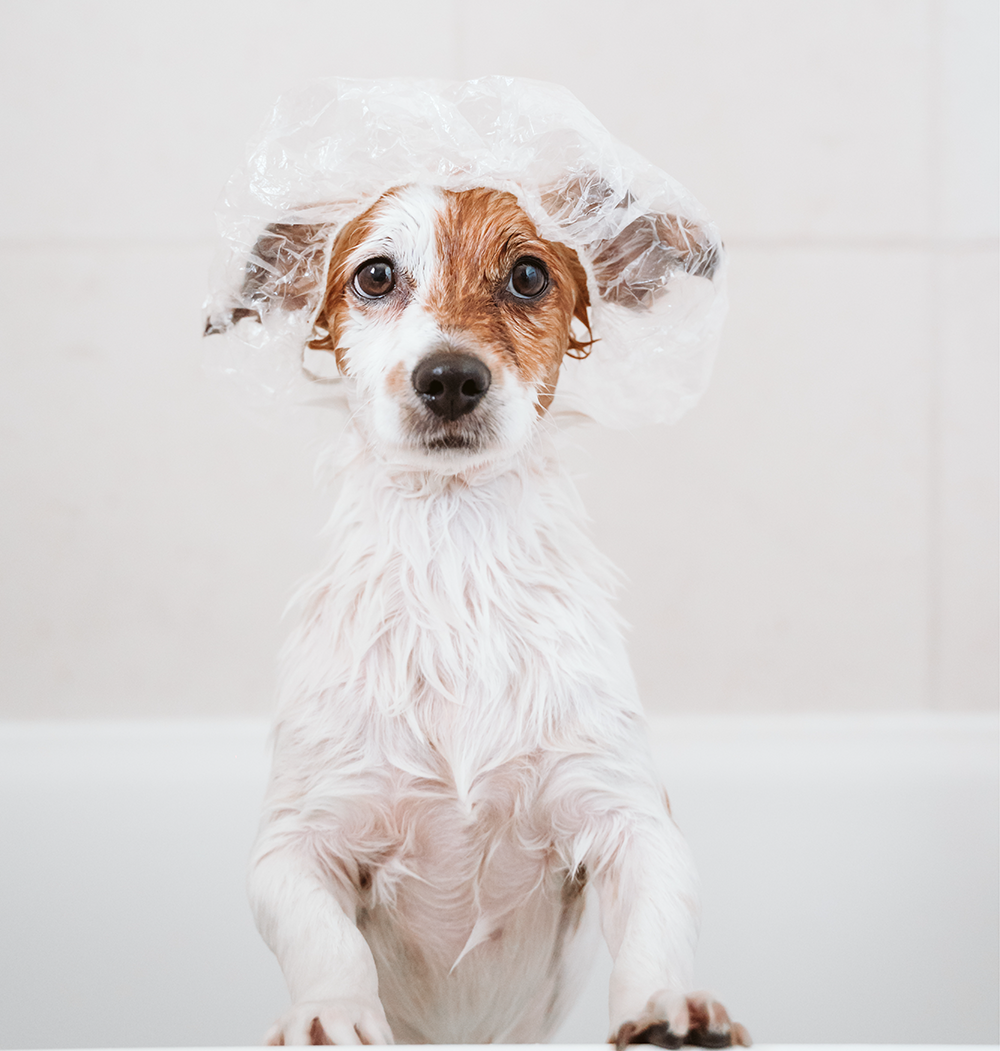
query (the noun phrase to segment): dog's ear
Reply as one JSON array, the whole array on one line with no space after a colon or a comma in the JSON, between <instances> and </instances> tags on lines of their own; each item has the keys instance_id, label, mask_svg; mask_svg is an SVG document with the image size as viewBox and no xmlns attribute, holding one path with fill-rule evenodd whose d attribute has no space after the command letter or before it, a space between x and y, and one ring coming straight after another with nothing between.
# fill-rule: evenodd
<instances>
[{"instance_id":1,"label":"dog's ear","mask_svg":"<svg viewBox=\"0 0 1000 1051\"><path fill-rule=\"evenodd\" d=\"M261 322L264 315L275 309L291 312L301 309L323 292L326 277L323 264L332 227L329 223L282 222L268 225L258 238L245 265L243 281L238 302L221 313L208 317L205 329L205 335L220 333L246 317Z\"/></svg>"},{"instance_id":2,"label":"dog's ear","mask_svg":"<svg viewBox=\"0 0 1000 1051\"><path fill-rule=\"evenodd\" d=\"M612 236L601 237L599 217L619 213L625 218L628 211L635 209L635 201L629 193L617 195L604 179L579 177L543 194L543 203L552 218L562 226L580 225L584 231L592 225L595 237L585 247L601 299L627 307L648 307L666 291L671 273L682 271L692 275L711 278L720 261L720 247L707 231L696 223L665 211L652 211L638 214Z\"/></svg>"},{"instance_id":3,"label":"dog's ear","mask_svg":"<svg viewBox=\"0 0 1000 1051\"><path fill-rule=\"evenodd\" d=\"M703 230L689 221L670 214L648 214L636 218L610 240L599 244L591 260L601 299L628 307L645 307L654 301L666 290L671 272L682 271L697 276L711 278L719 262L719 247L708 238Z\"/></svg>"}]
</instances>

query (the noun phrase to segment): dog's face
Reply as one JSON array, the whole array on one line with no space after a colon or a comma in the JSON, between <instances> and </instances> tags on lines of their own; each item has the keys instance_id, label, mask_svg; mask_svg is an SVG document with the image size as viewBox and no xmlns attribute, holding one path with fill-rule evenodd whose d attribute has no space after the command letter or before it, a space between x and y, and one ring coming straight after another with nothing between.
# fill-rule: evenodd
<instances>
[{"instance_id":1,"label":"dog's face","mask_svg":"<svg viewBox=\"0 0 1000 1051\"><path fill-rule=\"evenodd\" d=\"M261 234L246 267L240 305L205 330L213 333L246 318L260 322L265 313L303 310L318 301L310 349L334 354L338 370L352 380L354 417L367 443L384 461L452 474L486 463L507 461L526 445L552 402L564 355L586 357L590 343L588 280L577 254L564 244L544 240L512 194L483 187L457 192L416 183L391 190L331 234L330 225L295 222L272 224ZM626 310L645 311L666 292L675 270L710 279L718 260L718 247L706 230L673 214L655 212L634 217L611 238L586 244L594 290L601 300ZM549 213L562 222L585 216L611 192L598 178L571 183L543 196Z\"/></svg>"},{"instance_id":2,"label":"dog's face","mask_svg":"<svg viewBox=\"0 0 1000 1051\"><path fill-rule=\"evenodd\" d=\"M553 397L562 358L568 349L581 347L572 332L574 317L586 325L588 301L586 275L575 253L563 245L539 239L536 228L511 194L485 188L458 192L414 184L391 191L340 230L332 248L326 292L316 325L328 335L313 344L335 353L339 369L355 382L355 415L365 435L383 457L402 464L452 471L511 455L524 446Z\"/></svg>"}]
</instances>

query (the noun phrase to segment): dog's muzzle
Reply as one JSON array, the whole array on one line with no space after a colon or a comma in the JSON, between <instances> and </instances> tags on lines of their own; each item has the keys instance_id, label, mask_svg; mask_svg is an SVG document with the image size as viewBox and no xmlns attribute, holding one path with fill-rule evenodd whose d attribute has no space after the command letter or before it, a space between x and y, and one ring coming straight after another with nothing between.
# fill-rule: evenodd
<instances>
[{"instance_id":1,"label":"dog's muzzle","mask_svg":"<svg viewBox=\"0 0 1000 1051\"><path fill-rule=\"evenodd\" d=\"M491 375L489 368L480 360L472 355L456 352L439 352L430 355L421 361L415 368L411 378L413 388L430 411L445 420L454 421L474 410L490 387Z\"/></svg>"}]
</instances>

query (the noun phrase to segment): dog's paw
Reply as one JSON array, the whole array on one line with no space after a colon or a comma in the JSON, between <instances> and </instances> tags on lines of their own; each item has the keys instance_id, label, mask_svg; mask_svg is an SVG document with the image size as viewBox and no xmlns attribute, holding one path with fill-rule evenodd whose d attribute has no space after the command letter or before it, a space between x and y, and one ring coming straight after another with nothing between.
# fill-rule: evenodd
<instances>
[{"instance_id":1,"label":"dog's paw","mask_svg":"<svg viewBox=\"0 0 1000 1051\"><path fill-rule=\"evenodd\" d=\"M394 1041L380 1004L369 1004L358 1000L333 999L300 1002L293 1005L266 1034L265 1043L270 1046L365 1045L391 1045Z\"/></svg>"},{"instance_id":2,"label":"dog's paw","mask_svg":"<svg viewBox=\"0 0 1000 1051\"><path fill-rule=\"evenodd\" d=\"M665 990L653 995L639 1019L623 1022L609 1040L620 1051L631 1044L649 1044L672 1049L687 1045L708 1048L721 1048L735 1046L751 1047L752 1042L747 1030L740 1024L731 1021L724 1007L707 992L683 994Z\"/></svg>"}]
</instances>

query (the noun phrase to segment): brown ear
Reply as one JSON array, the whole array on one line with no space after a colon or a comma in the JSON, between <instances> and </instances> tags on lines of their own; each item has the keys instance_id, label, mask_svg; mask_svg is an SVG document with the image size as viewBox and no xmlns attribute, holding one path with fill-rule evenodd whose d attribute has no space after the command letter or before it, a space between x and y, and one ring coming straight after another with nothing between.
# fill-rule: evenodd
<instances>
[{"instance_id":1,"label":"brown ear","mask_svg":"<svg viewBox=\"0 0 1000 1051\"><path fill-rule=\"evenodd\" d=\"M330 230L330 224L278 223L269 225L259 237L245 266L245 274L240 294L240 302L221 315L210 317L206 324L205 335L220 333L245 317L261 322L263 315L276 308L288 311L300 310L325 284L326 276L322 266Z\"/></svg>"},{"instance_id":2,"label":"brown ear","mask_svg":"<svg viewBox=\"0 0 1000 1051\"><path fill-rule=\"evenodd\" d=\"M596 240L586 245L600 297L604 300L628 307L650 306L666 290L671 272L681 271L697 276L711 278L720 261L719 247L704 229L694 222L669 213L650 213L635 218L609 240ZM553 218L564 225L581 223L585 226L588 219L608 210L627 209L635 203L627 192L614 202L615 192L602 178L579 178L543 194L543 202Z\"/></svg>"},{"instance_id":3,"label":"brown ear","mask_svg":"<svg viewBox=\"0 0 1000 1051\"><path fill-rule=\"evenodd\" d=\"M711 278L719 262L719 248L706 235L704 231L690 222L669 214L641 216L630 223L614 238L601 244L591 259L601 298L626 306L649 306L666 288L670 273L679 270L697 276Z\"/></svg>"}]
</instances>

